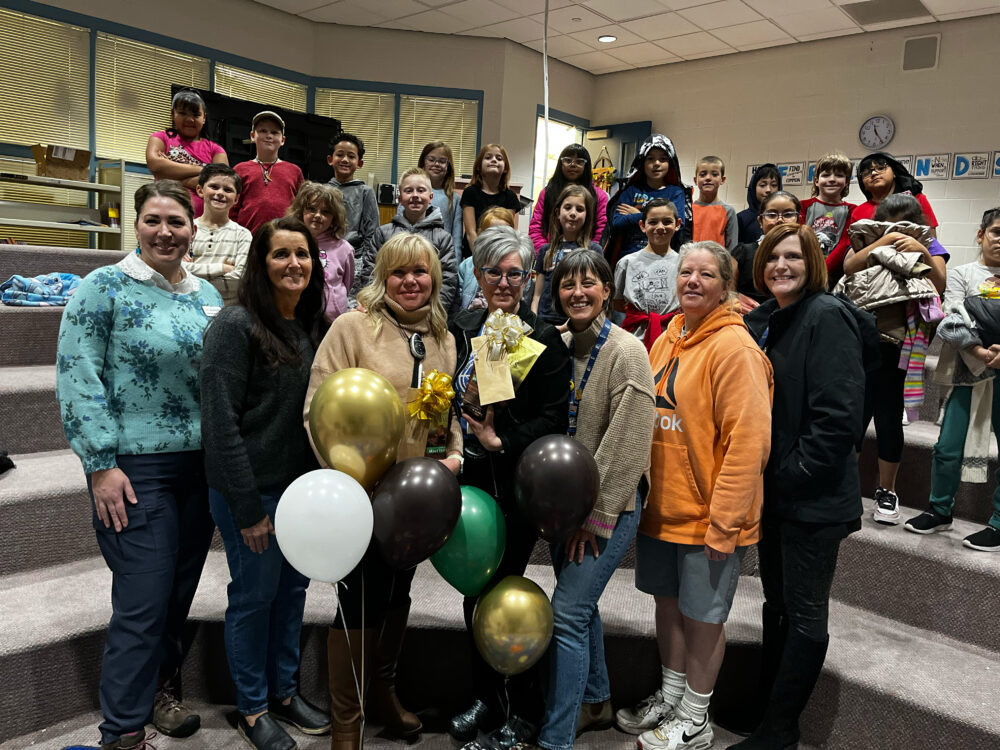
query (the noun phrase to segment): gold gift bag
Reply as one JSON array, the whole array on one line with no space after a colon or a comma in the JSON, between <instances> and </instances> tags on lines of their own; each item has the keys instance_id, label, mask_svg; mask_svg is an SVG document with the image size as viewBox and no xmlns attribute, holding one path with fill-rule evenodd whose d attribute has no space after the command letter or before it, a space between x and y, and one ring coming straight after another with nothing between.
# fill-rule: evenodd
<instances>
[{"instance_id":1,"label":"gold gift bag","mask_svg":"<svg viewBox=\"0 0 1000 750\"><path fill-rule=\"evenodd\" d=\"M513 399L516 390L546 347L542 344L528 337L533 329L516 315L496 310L488 317L484 326L484 334L470 340L475 355L474 367L478 390L478 404L484 407L490 404Z\"/></svg>"},{"instance_id":2,"label":"gold gift bag","mask_svg":"<svg viewBox=\"0 0 1000 750\"><path fill-rule=\"evenodd\" d=\"M440 459L446 457L452 399L454 395L451 376L433 369L424 378L419 388L410 388L408 392L407 405L408 418L404 440L399 449L397 461L416 456L423 456Z\"/></svg>"}]
</instances>

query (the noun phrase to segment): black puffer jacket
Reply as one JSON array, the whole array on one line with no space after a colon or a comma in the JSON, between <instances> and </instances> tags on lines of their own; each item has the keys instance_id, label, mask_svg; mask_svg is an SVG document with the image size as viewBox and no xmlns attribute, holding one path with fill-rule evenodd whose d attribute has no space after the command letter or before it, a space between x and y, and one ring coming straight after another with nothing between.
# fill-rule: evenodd
<instances>
[{"instance_id":1,"label":"black puffer jacket","mask_svg":"<svg viewBox=\"0 0 1000 750\"><path fill-rule=\"evenodd\" d=\"M494 428L503 445L503 452L488 452L480 459L467 454L461 482L474 485L490 493L504 506L513 500L513 476L518 459L529 444L547 434L566 434L568 427L568 401L572 376L569 352L555 328L537 317L523 301L518 312L519 317L534 329L529 337L545 345L546 349L534 364L512 400L494 406ZM470 339L478 336L487 316L487 310L460 311L449 327L455 338L457 351L457 370L461 370L467 363L471 348Z\"/></svg>"},{"instance_id":2,"label":"black puffer jacket","mask_svg":"<svg viewBox=\"0 0 1000 750\"><path fill-rule=\"evenodd\" d=\"M743 318L758 343L767 331L764 349L774 368L774 391L770 458L765 471L764 515L775 519L830 524L855 521L862 513L860 480L855 445L862 431L865 384L864 342L866 338L855 315L861 312L852 310L849 304L823 291L807 296L782 309L772 297Z\"/></svg>"}]
</instances>

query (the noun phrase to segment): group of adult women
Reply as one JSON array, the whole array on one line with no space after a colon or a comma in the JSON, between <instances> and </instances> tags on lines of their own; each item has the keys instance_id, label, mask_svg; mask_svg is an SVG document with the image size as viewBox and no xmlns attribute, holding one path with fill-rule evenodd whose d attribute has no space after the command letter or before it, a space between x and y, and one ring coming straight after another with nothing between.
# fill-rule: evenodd
<instances>
[{"instance_id":1,"label":"group of adult women","mask_svg":"<svg viewBox=\"0 0 1000 750\"><path fill-rule=\"evenodd\" d=\"M180 265L194 231L191 197L180 183L163 179L136 192L137 253L88 275L66 309L60 334L57 393L69 442L82 459L94 503L94 527L113 578L113 610L101 674L102 748L143 748L147 720L170 736L188 736L200 725L179 694L182 631L216 522L231 570L224 638L240 716L237 729L253 748L286 749L296 745L281 723L315 735L331 731L334 749L359 745L364 695L389 728L409 737L421 730L420 718L401 707L393 685L408 614L413 571L393 571L373 547L349 576L329 638L330 716L298 694L299 635L308 580L289 565L272 539L276 504L291 480L320 465L305 428L312 395L327 375L346 367L367 367L385 376L405 401L411 382L415 336L424 343L423 368L453 374L456 397L442 461L456 476L494 496L507 521L507 552L489 585L525 571L538 534L514 503L513 470L526 447L541 435L570 433L594 454L601 476L599 497L587 521L551 551L557 581L552 600L555 627L542 678L529 672L508 692L472 646L471 621L477 597L464 601L473 671L470 708L451 721L457 739L503 746L530 742L551 750L570 748L579 732L612 723L598 598L637 533L637 587L654 596L663 684L648 701L617 713L619 727L639 735L640 747L709 747L713 736L705 714L723 654L725 621L735 593L743 550L760 539L764 583L765 689L774 696L761 728L740 748L786 746L798 739L797 719L819 673L826 647L826 604L840 540L856 527L861 502L854 445L861 431L863 379L858 322L844 304L825 293L825 264L811 229L785 224L768 233L753 259L753 282L773 296L744 319L736 312L734 259L715 242L692 243L682 248L677 281L681 310L648 355L640 341L610 322L613 276L605 258L589 250L568 254L552 275L553 305L568 321L559 331L535 316L521 298L536 257L531 240L508 226L488 228L476 238L471 259L486 308L461 312L449 323L440 302L441 270L436 251L418 235L398 235L383 246L358 310L343 314L326 330L320 255L309 230L295 218L275 219L256 232L237 305L223 309L217 293ZM519 316L544 350L511 399L480 410L461 408L475 378L473 339L497 311ZM371 686L356 683L355 675L371 675ZM842 368L826 368L833 351Z\"/></svg>"}]
</instances>

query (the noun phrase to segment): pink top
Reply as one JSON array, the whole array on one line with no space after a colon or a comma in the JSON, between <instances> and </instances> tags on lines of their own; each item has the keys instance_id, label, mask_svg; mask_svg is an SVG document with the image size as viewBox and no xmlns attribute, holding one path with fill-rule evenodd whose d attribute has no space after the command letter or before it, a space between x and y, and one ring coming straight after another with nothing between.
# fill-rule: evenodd
<instances>
[{"instance_id":1,"label":"pink top","mask_svg":"<svg viewBox=\"0 0 1000 750\"><path fill-rule=\"evenodd\" d=\"M347 296L354 279L355 263L353 247L345 240L335 238L330 232L325 232L316 239L320 250L320 256L323 266L325 293L325 314L328 321L332 323L339 315L347 311Z\"/></svg>"},{"instance_id":2,"label":"pink top","mask_svg":"<svg viewBox=\"0 0 1000 750\"><path fill-rule=\"evenodd\" d=\"M533 242L537 254L548 241L546 234L541 225L544 211L545 189L543 189L533 210L529 226L529 235ZM607 218L606 213L609 197L607 193L598 187L594 186L597 199L595 223L595 233L592 240L600 244L603 236Z\"/></svg>"},{"instance_id":3,"label":"pink top","mask_svg":"<svg viewBox=\"0 0 1000 750\"><path fill-rule=\"evenodd\" d=\"M220 153L225 154L225 150L214 142L204 138L193 141L187 141L178 134L170 136L164 131L153 133L153 137L157 138L165 144L165 154L168 159L177 163L198 166L203 166L213 162L214 156ZM189 189L192 199L195 217L199 217L203 212L203 201L194 190Z\"/></svg>"}]
</instances>

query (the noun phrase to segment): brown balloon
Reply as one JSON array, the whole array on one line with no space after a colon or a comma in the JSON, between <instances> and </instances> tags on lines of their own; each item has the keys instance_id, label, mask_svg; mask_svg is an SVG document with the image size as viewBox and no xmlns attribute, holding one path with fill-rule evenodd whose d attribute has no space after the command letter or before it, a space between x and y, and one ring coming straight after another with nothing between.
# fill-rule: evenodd
<instances>
[{"instance_id":1,"label":"brown balloon","mask_svg":"<svg viewBox=\"0 0 1000 750\"><path fill-rule=\"evenodd\" d=\"M519 509L533 524L542 538L551 543L560 543L581 527L593 509L600 490L600 474L594 457L582 443L568 436L551 434L537 439L526 448L518 462L515 472L515 496Z\"/></svg>"},{"instance_id":2,"label":"brown balloon","mask_svg":"<svg viewBox=\"0 0 1000 750\"><path fill-rule=\"evenodd\" d=\"M413 457L397 464L386 472L372 496L374 519L373 536L387 562L394 568L401 570L410 568L429 558L445 544L458 523L462 507L461 489L456 477L439 460L423 457Z\"/></svg>"},{"instance_id":3,"label":"brown balloon","mask_svg":"<svg viewBox=\"0 0 1000 750\"><path fill-rule=\"evenodd\" d=\"M478 649L485 660L496 671L509 676L525 671L535 664L545 652L553 634L553 610L547 596L537 584L522 576L507 576L481 597L473 614L473 636Z\"/></svg>"},{"instance_id":4,"label":"brown balloon","mask_svg":"<svg viewBox=\"0 0 1000 750\"><path fill-rule=\"evenodd\" d=\"M405 418L403 405L395 389L387 379L375 372L364 368L346 368L330 375L315 392L310 406L309 425L314 444L327 465L349 475L370 491L385 472L395 462L398 444L402 436Z\"/></svg>"}]
</instances>

